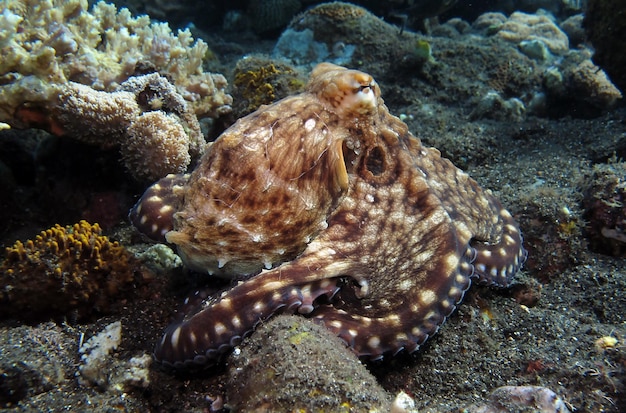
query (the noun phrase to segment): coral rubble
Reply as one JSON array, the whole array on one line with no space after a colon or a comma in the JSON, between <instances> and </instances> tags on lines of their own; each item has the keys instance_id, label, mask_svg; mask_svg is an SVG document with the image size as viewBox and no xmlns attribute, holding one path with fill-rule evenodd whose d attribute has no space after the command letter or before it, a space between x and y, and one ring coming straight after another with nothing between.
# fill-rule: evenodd
<instances>
[{"instance_id":1,"label":"coral rubble","mask_svg":"<svg viewBox=\"0 0 626 413\"><path fill-rule=\"evenodd\" d=\"M197 154L202 138L195 118L216 118L230 111L231 97L225 92L226 80L222 75L203 72L202 63L209 50L207 44L200 40L194 41L187 29L174 35L167 24L150 22L148 16L132 17L127 9L118 10L112 5L100 1L89 13L87 0L57 1L9 1L0 17L0 49L4 58L0 62L0 121L17 128L40 127L58 135L66 134L74 138L103 146L121 145L126 165L136 178L156 179L170 172L181 172ZM157 149L157 153L141 148L141 156L160 165L156 170L145 170L146 164L128 161L136 158L136 154L127 155L128 146L137 149L133 144L124 144L138 136L150 140ZM140 76L150 73L163 78L155 83L147 82ZM172 131L177 142L170 147L162 139ZM77 96L74 106L70 105L69 96ZM114 127L118 136L109 136ZM148 99L142 107L141 97ZM135 97L120 92L135 93ZM129 124L135 124L136 128L128 128ZM182 147L179 140L187 140ZM156 122L149 128L147 122ZM148 113L148 119L140 119Z\"/></svg>"},{"instance_id":2,"label":"coral rubble","mask_svg":"<svg viewBox=\"0 0 626 413\"><path fill-rule=\"evenodd\" d=\"M107 311L111 306L111 300L136 281L135 272L140 270L140 263L121 246L102 235L99 225L82 221L72 226L64 227L57 225L40 233L35 239L24 242L18 241L11 247L6 248L6 257L0 265L0 313L3 317L18 318L30 321L54 315L68 315L74 312L80 318L84 318L94 311Z\"/></svg>"}]
</instances>

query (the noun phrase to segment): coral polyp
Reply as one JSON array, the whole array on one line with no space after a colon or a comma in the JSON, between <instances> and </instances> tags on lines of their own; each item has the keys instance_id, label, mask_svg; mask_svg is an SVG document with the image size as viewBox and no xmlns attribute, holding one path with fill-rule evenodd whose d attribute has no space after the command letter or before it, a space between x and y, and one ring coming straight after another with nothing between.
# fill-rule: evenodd
<instances>
[{"instance_id":1,"label":"coral polyp","mask_svg":"<svg viewBox=\"0 0 626 413\"><path fill-rule=\"evenodd\" d=\"M37 320L47 316L67 315L74 311L77 318L83 318L95 311L107 311L113 298L119 294L135 280L135 273L140 267L139 261L116 242L112 242L105 236L97 223L92 225L85 221L66 227L57 224L49 229L43 231L33 239L24 242L16 241L13 246L6 248L6 257L0 266L0 314L5 318L17 318L31 320Z\"/></svg>"}]
</instances>

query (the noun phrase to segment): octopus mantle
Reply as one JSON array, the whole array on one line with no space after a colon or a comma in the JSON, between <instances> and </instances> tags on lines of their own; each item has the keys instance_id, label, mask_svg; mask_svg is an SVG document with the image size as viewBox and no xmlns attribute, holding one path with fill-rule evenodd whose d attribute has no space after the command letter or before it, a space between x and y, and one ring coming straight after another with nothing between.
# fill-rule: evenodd
<instances>
[{"instance_id":1,"label":"octopus mantle","mask_svg":"<svg viewBox=\"0 0 626 413\"><path fill-rule=\"evenodd\" d=\"M194 270L223 277L244 278L222 293L203 302L198 311L169 327L155 349L155 359L168 367L189 368L214 364L263 320L280 311L306 314L342 338L359 355L374 359L403 350L413 352L433 334L458 305L472 281L506 288L527 257L517 223L495 198L433 148L425 148L401 120L387 112L377 84L370 75L323 62L314 69L305 92L264 107L236 122L211 145L192 175L170 175L149 188L130 213L131 220L138 229L154 239L174 244L186 265Z\"/></svg>"}]
</instances>

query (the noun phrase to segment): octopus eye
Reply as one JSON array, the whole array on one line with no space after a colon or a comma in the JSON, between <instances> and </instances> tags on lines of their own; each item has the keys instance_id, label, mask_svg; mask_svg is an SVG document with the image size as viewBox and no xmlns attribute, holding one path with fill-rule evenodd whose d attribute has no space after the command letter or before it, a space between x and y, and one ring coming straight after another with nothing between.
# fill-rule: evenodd
<instances>
[{"instance_id":1,"label":"octopus eye","mask_svg":"<svg viewBox=\"0 0 626 413\"><path fill-rule=\"evenodd\" d=\"M374 114L377 110L380 92L374 79L369 75L356 70L351 70L329 63L321 63L312 71L311 78L307 88L318 95L324 103L328 104L329 109L341 116L364 116Z\"/></svg>"},{"instance_id":2,"label":"octopus eye","mask_svg":"<svg viewBox=\"0 0 626 413\"><path fill-rule=\"evenodd\" d=\"M377 106L376 83L373 81L367 84L362 84L352 88L351 93L346 94L341 100L340 105L340 109L345 113L370 114Z\"/></svg>"},{"instance_id":3,"label":"octopus eye","mask_svg":"<svg viewBox=\"0 0 626 413\"><path fill-rule=\"evenodd\" d=\"M357 88L356 87L353 91L354 94L361 92L362 93L375 93L375 84L370 84L366 85L362 85Z\"/></svg>"},{"instance_id":4,"label":"octopus eye","mask_svg":"<svg viewBox=\"0 0 626 413\"><path fill-rule=\"evenodd\" d=\"M385 158L383 150L379 147L374 147L367 155L365 163L366 169L370 172L375 176L379 176L384 172L385 166Z\"/></svg>"}]
</instances>

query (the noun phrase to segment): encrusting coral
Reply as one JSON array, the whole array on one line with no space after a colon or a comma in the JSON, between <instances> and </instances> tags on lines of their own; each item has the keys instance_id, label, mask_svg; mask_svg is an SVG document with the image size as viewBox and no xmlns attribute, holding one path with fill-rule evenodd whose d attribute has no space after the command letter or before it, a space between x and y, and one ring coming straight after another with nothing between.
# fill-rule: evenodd
<instances>
[{"instance_id":1,"label":"encrusting coral","mask_svg":"<svg viewBox=\"0 0 626 413\"><path fill-rule=\"evenodd\" d=\"M289 95L300 92L304 87L305 81L294 68L284 62L258 56L250 56L239 60L234 71L233 94L237 103L233 105L233 111L239 117L246 115L265 104L270 104Z\"/></svg>"},{"instance_id":2,"label":"encrusting coral","mask_svg":"<svg viewBox=\"0 0 626 413\"><path fill-rule=\"evenodd\" d=\"M198 118L216 118L231 111L232 98L224 91L228 83L222 75L203 72L202 63L209 52L208 46L201 40L194 40L187 29L174 35L166 23L151 23L147 16L133 17L127 9L118 10L111 4L99 2L89 12L87 0L49 1L15 0L6 2L0 17L0 51L3 57L0 63L0 121L16 128L43 128L57 135L64 135L103 147L120 146L128 169L137 179L155 179L172 172L182 172L192 159L200 155L204 141L198 125ZM129 146L140 152L140 157L149 159L152 170L145 168L147 163L135 162L137 155L124 153ZM126 141L136 138L150 141L142 147ZM146 119L139 119L149 113L148 118L155 123L148 127ZM163 138L174 132L173 143Z\"/></svg>"},{"instance_id":3,"label":"encrusting coral","mask_svg":"<svg viewBox=\"0 0 626 413\"><path fill-rule=\"evenodd\" d=\"M32 240L24 242L18 241L11 247L6 248L6 257L0 265L0 312L2 318L13 317L29 320L37 320L43 317L67 315L75 311L78 318L84 318L94 311L105 311L111 306L110 302L126 288L136 281L140 271L140 263L117 242L112 242L103 234L99 225L82 221L72 226L63 227L58 224L51 228L43 231Z\"/></svg>"},{"instance_id":4,"label":"encrusting coral","mask_svg":"<svg viewBox=\"0 0 626 413\"><path fill-rule=\"evenodd\" d=\"M569 41L567 36L548 16L540 15L528 14L520 12L513 12L507 20L505 15L501 13L486 13L477 18L473 25L476 28L496 33L496 36L512 43L519 43L525 41L541 41L553 54L560 55L565 54L569 49Z\"/></svg>"}]
</instances>

